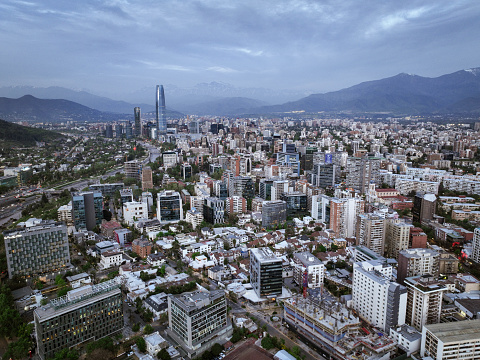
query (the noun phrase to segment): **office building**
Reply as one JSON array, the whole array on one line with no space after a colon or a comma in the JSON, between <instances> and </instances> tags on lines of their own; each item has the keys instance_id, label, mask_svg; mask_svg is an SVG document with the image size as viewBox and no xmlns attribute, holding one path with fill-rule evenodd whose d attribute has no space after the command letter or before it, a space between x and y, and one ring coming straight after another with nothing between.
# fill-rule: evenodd
<instances>
[{"instance_id":1,"label":"office building","mask_svg":"<svg viewBox=\"0 0 480 360\"><path fill-rule=\"evenodd\" d=\"M440 322L442 300L443 294L446 290L445 286L441 285L436 279L438 278L427 275L409 277L404 280L404 282L408 290L407 305L406 322L421 332L424 325L435 324Z\"/></svg>"},{"instance_id":2,"label":"office building","mask_svg":"<svg viewBox=\"0 0 480 360\"><path fill-rule=\"evenodd\" d=\"M122 206L122 208L124 204L128 202L132 202L134 201L133 194L133 190L130 188L124 188L126 189L122 189L119 191L120 197L120 202Z\"/></svg>"},{"instance_id":3,"label":"office building","mask_svg":"<svg viewBox=\"0 0 480 360\"><path fill-rule=\"evenodd\" d=\"M311 181L312 185L321 187L322 188L332 187L335 185L336 173L336 165L332 163L321 163L313 165L313 169Z\"/></svg>"},{"instance_id":4,"label":"office building","mask_svg":"<svg viewBox=\"0 0 480 360\"><path fill-rule=\"evenodd\" d=\"M358 215L364 214L364 201L360 198L333 198L330 203L330 218L329 227L333 232L336 237L349 238L354 236L356 228L356 223Z\"/></svg>"},{"instance_id":5,"label":"office building","mask_svg":"<svg viewBox=\"0 0 480 360\"><path fill-rule=\"evenodd\" d=\"M105 136L107 138L113 138L113 126L111 125L106 125Z\"/></svg>"},{"instance_id":6,"label":"office building","mask_svg":"<svg viewBox=\"0 0 480 360\"><path fill-rule=\"evenodd\" d=\"M255 195L255 186L252 179L250 177L246 176L236 176L233 180L233 196L238 196L243 197L246 199L253 199ZM232 194L229 195L232 196Z\"/></svg>"},{"instance_id":7,"label":"office building","mask_svg":"<svg viewBox=\"0 0 480 360\"><path fill-rule=\"evenodd\" d=\"M473 320L469 321L460 321L447 323L433 324L424 326L422 332L422 339L420 355L425 358L429 357L435 360L450 360L463 359L474 360L480 358L480 320Z\"/></svg>"},{"instance_id":8,"label":"office building","mask_svg":"<svg viewBox=\"0 0 480 360\"><path fill-rule=\"evenodd\" d=\"M9 278L11 278L15 275L26 277L36 276L64 270L70 265L70 259L67 229L63 223L56 223L53 221L41 221L40 223L23 229L18 229L4 232L5 251L6 255Z\"/></svg>"},{"instance_id":9,"label":"office building","mask_svg":"<svg viewBox=\"0 0 480 360\"><path fill-rule=\"evenodd\" d=\"M182 175L183 179L186 180L190 178L191 178L192 174L192 167L191 165L187 163L183 163L181 167Z\"/></svg>"},{"instance_id":10,"label":"office building","mask_svg":"<svg viewBox=\"0 0 480 360\"><path fill-rule=\"evenodd\" d=\"M325 264L312 254L308 252L298 252L293 254L294 270L294 281L301 287L305 286L309 288L319 288L323 286L324 279L325 273Z\"/></svg>"},{"instance_id":11,"label":"office building","mask_svg":"<svg viewBox=\"0 0 480 360\"><path fill-rule=\"evenodd\" d=\"M213 192L217 198L218 197L221 200L226 200L228 196L228 188L227 183L224 182L220 180L216 181L215 181L213 185Z\"/></svg>"},{"instance_id":12,"label":"office building","mask_svg":"<svg viewBox=\"0 0 480 360\"><path fill-rule=\"evenodd\" d=\"M158 141L163 139L161 138L167 134L166 107L165 104L165 98L164 89L163 85L157 85L156 90L156 115L157 137Z\"/></svg>"},{"instance_id":13,"label":"office building","mask_svg":"<svg viewBox=\"0 0 480 360\"><path fill-rule=\"evenodd\" d=\"M77 193L72 195L72 204L74 223L77 230L84 229L91 231L97 226L100 226L103 218L103 197L101 193L97 192L85 192L81 193Z\"/></svg>"},{"instance_id":14,"label":"office building","mask_svg":"<svg viewBox=\"0 0 480 360\"><path fill-rule=\"evenodd\" d=\"M135 133L135 137L139 137L142 136L143 132L142 124L141 119L141 111L140 107L135 107L134 110L134 115Z\"/></svg>"},{"instance_id":15,"label":"office building","mask_svg":"<svg viewBox=\"0 0 480 360\"><path fill-rule=\"evenodd\" d=\"M270 192L271 190L271 200L273 201L277 200L281 200L281 198L282 194L287 193L288 193L290 189L289 182L288 180L274 180L271 187Z\"/></svg>"},{"instance_id":16,"label":"office building","mask_svg":"<svg viewBox=\"0 0 480 360\"><path fill-rule=\"evenodd\" d=\"M330 224L330 207L331 197L324 195L313 195L311 199L311 214L312 218L321 222L325 224Z\"/></svg>"},{"instance_id":17,"label":"office building","mask_svg":"<svg viewBox=\"0 0 480 360\"><path fill-rule=\"evenodd\" d=\"M148 219L148 203L144 202L127 202L123 204L123 217L125 222L130 226L134 224L137 220L144 219Z\"/></svg>"},{"instance_id":18,"label":"office building","mask_svg":"<svg viewBox=\"0 0 480 360\"><path fill-rule=\"evenodd\" d=\"M221 224L225 222L225 202L215 197L205 197L203 204L203 216L205 221L213 225L217 224Z\"/></svg>"},{"instance_id":19,"label":"office building","mask_svg":"<svg viewBox=\"0 0 480 360\"><path fill-rule=\"evenodd\" d=\"M151 167L147 166L144 166L142 170L142 191L147 191L145 190L153 189L153 176Z\"/></svg>"},{"instance_id":20,"label":"office building","mask_svg":"<svg viewBox=\"0 0 480 360\"><path fill-rule=\"evenodd\" d=\"M233 329L227 317L227 304L224 290L216 290L208 292L197 291L175 295L168 295L169 334L176 340L187 353L188 357L192 358L196 358L211 347L215 343L223 343L232 335Z\"/></svg>"},{"instance_id":21,"label":"office building","mask_svg":"<svg viewBox=\"0 0 480 360\"><path fill-rule=\"evenodd\" d=\"M262 227L267 228L274 227L285 223L286 219L286 202L281 200L274 201L264 201L262 205Z\"/></svg>"},{"instance_id":22,"label":"office building","mask_svg":"<svg viewBox=\"0 0 480 360\"><path fill-rule=\"evenodd\" d=\"M259 197L265 200L271 200L271 190L273 185L274 179L261 179L259 185Z\"/></svg>"},{"instance_id":23,"label":"office building","mask_svg":"<svg viewBox=\"0 0 480 360\"><path fill-rule=\"evenodd\" d=\"M357 216L356 227L356 245L363 245L375 252L378 255L383 256L385 248L385 232L386 224L387 220L376 214L369 213Z\"/></svg>"},{"instance_id":24,"label":"office building","mask_svg":"<svg viewBox=\"0 0 480 360\"><path fill-rule=\"evenodd\" d=\"M122 138L123 132L123 126L120 124L116 124L115 127L115 137L118 139Z\"/></svg>"},{"instance_id":25,"label":"office building","mask_svg":"<svg viewBox=\"0 0 480 360\"><path fill-rule=\"evenodd\" d=\"M133 136L133 131L131 122L127 121L125 125L125 138L127 139L131 139Z\"/></svg>"},{"instance_id":26,"label":"office building","mask_svg":"<svg viewBox=\"0 0 480 360\"><path fill-rule=\"evenodd\" d=\"M95 285L87 285L70 291L64 296L53 300L46 305L36 308L34 312L35 329L38 355L43 360L55 357L55 354L65 348L70 348L87 341L95 341L107 336L113 335L122 330L124 325L122 296L119 284L114 279Z\"/></svg>"},{"instance_id":27,"label":"office building","mask_svg":"<svg viewBox=\"0 0 480 360\"><path fill-rule=\"evenodd\" d=\"M137 160L132 160L124 163L124 167L125 177L128 178L132 178L136 180L141 180L142 174L142 162L141 162Z\"/></svg>"},{"instance_id":28,"label":"office building","mask_svg":"<svg viewBox=\"0 0 480 360\"><path fill-rule=\"evenodd\" d=\"M435 276L439 276L439 264L440 254L432 249L418 248L414 249L407 249L399 251L398 262L397 281L403 284L405 279L409 277L429 274Z\"/></svg>"},{"instance_id":29,"label":"office building","mask_svg":"<svg viewBox=\"0 0 480 360\"><path fill-rule=\"evenodd\" d=\"M228 215L236 213L237 214L241 214L246 213L247 209L247 201L245 198L237 196L232 196L234 197L230 197L225 200L225 211Z\"/></svg>"},{"instance_id":30,"label":"office building","mask_svg":"<svg viewBox=\"0 0 480 360\"><path fill-rule=\"evenodd\" d=\"M183 210L182 201L181 197L179 193L175 191L163 191L157 194L157 219L162 223L177 222L183 219Z\"/></svg>"},{"instance_id":31,"label":"office building","mask_svg":"<svg viewBox=\"0 0 480 360\"><path fill-rule=\"evenodd\" d=\"M282 200L286 202L287 217L298 217L302 218L304 216L308 214L307 195L303 193L298 191L283 193L280 198Z\"/></svg>"},{"instance_id":32,"label":"office building","mask_svg":"<svg viewBox=\"0 0 480 360\"><path fill-rule=\"evenodd\" d=\"M413 207L412 212L413 218L413 222L417 222L420 223L425 220L432 220L435 214L436 206L436 195L432 194L417 193L414 199Z\"/></svg>"},{"instance_id":33,"label":"office building","mask_svg":"<svg viewBox=\"0 0 480 360\"><path fill-rule=\"evenodd\" d=\"M410 225L395 219L388 219L386 225L386 250L387 256L391 258L398 259L399 252L409 248L410 235L410 231L411 227Z\"/></svg>"},{"instance_id":34,"label":"office building","mask_svg":"<svg viewBox=\"0 0 480 360\"><path fill-rule=\"evenodd\" d=\"M282 260L276 257L270 248L265 247L263 248L250 248L250 282L255 292L259 298L275 298L282 294Z\"/></svg>"},{"instance_id":35,"label":"office building","mask_svg":"<svg viewBox=\"0 0 480 360\"><path fill-rule=\"evenodd\" d=\"M392 279L393 268L378 260L367 261L354 263L352 294L353 308L358 312L359 316L369 323L388 332L391 328L405 323L405 309L407 301L407 289L403 286L396 283Z\"/></svg>"}]
</instances>

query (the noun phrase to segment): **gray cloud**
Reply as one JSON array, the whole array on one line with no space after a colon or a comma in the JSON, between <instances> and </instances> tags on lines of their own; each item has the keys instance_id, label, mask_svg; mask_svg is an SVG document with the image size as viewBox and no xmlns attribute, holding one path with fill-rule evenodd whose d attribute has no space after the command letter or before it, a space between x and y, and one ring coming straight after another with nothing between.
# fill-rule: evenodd
<instances>
[{"instance_id":1,"label":"gray cloud","mask_svg":"<svg viewBox=\"0 0 480 360\"><path fill-rule=\"evenodd\" d=\"M98 94L119 95L158 83L191 86L199 82L224 81L238 86L307 89L322 91L336 90L362 81L390 76L403 72L434 76L478 65L480 49L477 38L480 28L480 1L425 0L383 1L246 0L240 1L218 0L138 0L26 1L4 0L0 6L0 44L4 50L0 59L3 85L65 86L72 88L87 88Z\"/></svg>"}]
</instances>

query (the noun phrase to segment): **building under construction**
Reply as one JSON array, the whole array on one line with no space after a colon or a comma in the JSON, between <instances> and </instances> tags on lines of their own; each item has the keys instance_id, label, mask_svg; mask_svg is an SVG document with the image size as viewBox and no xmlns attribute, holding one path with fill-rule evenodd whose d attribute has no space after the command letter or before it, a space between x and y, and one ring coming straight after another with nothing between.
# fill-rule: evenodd
<instances>
[{"instance_id":1,"label":"building under construction","mask_svg":"<svg viewBox=\"0 0 480 360\"><path fill-rule=\"evenodd\" d=\"M395 342L376 329L366 326L352 311L337 301L331 301L320 298L297 296L284 300L284 318L290 328L316 346L336 359L348 360L361 359L376 359L389 358L389 353L395 350L396 346Z\"/></svg>"}]
</instances>

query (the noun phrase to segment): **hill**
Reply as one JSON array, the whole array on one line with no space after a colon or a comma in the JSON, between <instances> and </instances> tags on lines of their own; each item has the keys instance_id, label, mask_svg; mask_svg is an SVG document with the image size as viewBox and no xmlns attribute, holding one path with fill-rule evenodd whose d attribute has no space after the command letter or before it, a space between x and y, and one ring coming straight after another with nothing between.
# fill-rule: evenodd
<instances>
[{"instance_id":1,"label":"hill","mask_svg":"<svg viewBox=\"0 0 480 360\"><path fill-rule=\"evenodd\" d=\"M51 131L28 127L12 123L4 120L0 120L0 127L3 131L0 131L0 146L4 147L7 146L20 146L24 147L35 146L37 141L40 142L48 142L63 137L61 134Z\"/></svg>"},{"instance_id":2,"label":"hill","mask_svg":"<svg viewBox=\"0 0 480 360\"><path fill-rule=\"evenodd\" d=\"M296 101L286 103L281 105L266 106L254 110L258 113L272 113L296 111L317 112L325 111L377 112L387 112L397 114L419 114L446 113L450 112L461 113L479 112L480 107L474 103L480 96L480 68L464 70L434 78L430 78L402 73L392 77L379 80L364 82L349 88L323 94L314 94Z\"/></svg>"}]
</instances>

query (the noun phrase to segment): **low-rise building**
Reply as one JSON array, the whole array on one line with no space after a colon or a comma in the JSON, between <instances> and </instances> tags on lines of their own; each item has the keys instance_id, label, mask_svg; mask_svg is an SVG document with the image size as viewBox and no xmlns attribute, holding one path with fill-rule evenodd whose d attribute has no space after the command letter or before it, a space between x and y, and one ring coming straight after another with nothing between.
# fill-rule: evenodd
<instances>
[{"instance_id":1,"label":"low-rise building","mask_svg":"<svg viewBox=\"0 0 480 360\"><path fill-rule=\"evenodd\" d=\"M106 251L101 254L100 267L104 269L107 269L111 267L119 266L122 264L123 260L123 253L118 251Z\"/></svg>"}]
</instances>

